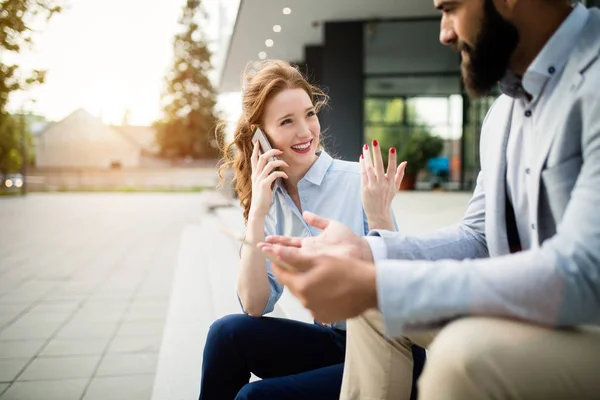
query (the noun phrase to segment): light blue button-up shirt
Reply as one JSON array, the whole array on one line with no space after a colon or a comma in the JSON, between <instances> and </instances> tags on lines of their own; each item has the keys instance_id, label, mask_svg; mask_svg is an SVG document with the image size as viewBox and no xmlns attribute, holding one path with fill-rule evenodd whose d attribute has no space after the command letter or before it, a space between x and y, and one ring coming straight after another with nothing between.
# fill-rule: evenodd
<instances>
[{"instance_id":1,"label":"light blue button-up shirt","mask_svg":"<svg viewBox=\"0 0 600 400\"><path fill-rule=\"evenodd\" d=\"M362 206L361 197L361 188L360 165L356 162L351 162L333 159L330 155L323 151L304 177L298 182L298 190L302 211L310 211L326 218L336 220L349 227L355 234L363 236L369 232L368 222ZM265 235L282 235L296 237L317 236L322 230L308 225L302 217L301 212L296 206L287 192L282 181L278 180L275 185L271 207L265 219ZM266 265L270 288L269 299L263 314L272 312L276 303L283 293L283 287L276 279L272 271L271 262L267 260ZM345 329L345 322L337 322L332 325L339 329ZM394 227L396 223L394 218Z\"/></svg>"},{"instance_id":2,"label":"light blue button-up shirt","mask_svg":"<svg viewBox=\"0 0 600 400\"><path fill-rule=\"evenodd\" d=\"M536 228L528 216L535 215L535 202L529 200L529 196L526 189L530 178L530 167L537 149L535 145L541 141L540 135L546 134L546 130L539 126L540 113L551 98L557 85L574 46L589 16L589 11L583 4L578 4L549 40L528 68L521 80L509 72L500 83L503 93L516 99L513 110L511 128L507 148L507 191L517 217L516 222L522 249L526 250L538 247L537 242L532 239L532 231Z\"/></svg>"},{"instance_id":3,"label":"light blue button-up shirt","mask_svg":"<svg viewBox=\"0 0 600 400\"><path fill-rule=\"evenodd\" d=\"M507 176L509 196L513 204L523 247L532 249L507 258L500 257L484 260L475 259L489 256L482 251L474 253L471 239L463 240L460 236L468 226L464 225L460 230L453 228L435 233L425 239L396 237L386 239L373 235L369 240L377 268L378 305L383 314L387 333L391 337L401 336L408 331L438 327L450 320L465 315L502 315L546 324L552 317L557 319L551 323L570 326L572 320L564 319L564 311L595 322L588 306L597 304L594 297L598 273L594 268L595 254L590 253L585 245L580 245L581 236L589 232L591 241L595 232L582 224L583 232L574 240L558 241L548 240L547 251L539 250L538 245L529 232L537 229L528 218L536 214L528 209L538 202L530 201L527 182L532 156L538 156L540 139L554 129L565 129L546 125L551 118L536 120L547 104L550 96L565 96L565 106L579 111L565 91L559 93L555 91L565 69L565 64L572 55L571 50L577 47L592 13L583 6L578 4L537 56L522 78L509 73L501 82L502 92L517 99L514 105L507 152ZM482 215L485 205L478 206L480 212L470 215L471 223L482 227ZM543 288L558 288L545 294L532 289L538 284ZM557 243L565 243L570 247L562 252L552 248ZM600 87L596 81L586 81L590 87ZM571 232L563 230L557 237L567 237ZM473 259L463 259L462 249ZM572 293L578 289L582 293L579 298ZM573 135L578 140L584 135ZM476 246L487 250L486 246Z\"/></svg>"}]
</instances>

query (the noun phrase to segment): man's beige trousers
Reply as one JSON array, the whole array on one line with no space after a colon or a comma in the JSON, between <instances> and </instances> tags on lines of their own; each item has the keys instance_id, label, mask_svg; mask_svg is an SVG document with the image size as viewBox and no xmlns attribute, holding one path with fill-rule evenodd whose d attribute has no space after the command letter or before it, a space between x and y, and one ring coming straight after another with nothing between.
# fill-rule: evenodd
<instances>
[{"instance_id":1,"label":"man's beige trousers","mask_svg":"<svg viewBox=\"0 0 600 400\"><path fill-rule=\"evenodd\" d=\"M564 330L554 330L512 320L477 317L464 318L451 323L439 331L415 334L405 338L391 340L385 337L382 318L378 311L370 310L361 316L348 321L346 357L341 395L342 400L409 400L412 381L412 363L411 342L428 348L428 357L424 371L418 382L420 400L516 399L547 400L562 399L577 400L600 399L600 327L586 327Z\"/></svg>"}]
</instances>

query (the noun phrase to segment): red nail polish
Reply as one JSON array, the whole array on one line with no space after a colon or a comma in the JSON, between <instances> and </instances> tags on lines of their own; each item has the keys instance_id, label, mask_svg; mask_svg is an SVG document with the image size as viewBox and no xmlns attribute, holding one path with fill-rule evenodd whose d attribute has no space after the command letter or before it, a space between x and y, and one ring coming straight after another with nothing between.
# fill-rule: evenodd
<instances>
[{"instance_id":1,"label":"red nail polish","mask_svg":"<svg viewBox=\"0 0 600 400\"><path fill-rule=\"evenodd\" d=\"M364 159L364 154L361 154L361 159Z\"/></svg>"},{"instance_id":2,"label":"red nail polish","mask_svg":"<svg viewBox=\"0 0 600 400\"><path fill-rule=\"evenodd\" d=\"M373 140L373 145L374 147L378 146L378 141L377 140Z\"/></svg>"},{"instance_id":3,"label":"red nail polish","mask_svg":"<svg viewBox=\"0 0 600 400\"><path fill-rule=\"evenodd\" d=\"M390 150L390 151L393 155L396 151L396 149L392 147Z\"/></svg>"},{"instance_id":4,"label":"red nail polish","mask_svg":"<svg viewBox=\"0 0 600 400\"><path fill-rule=\"evenodd\" d=\"M279 149L279 151L284 152L282 149Z\"/></svg>"},{"instance_id":5,"label":"red nail polish","mask_svg":"<svg viewBox=\"0 0 600 400\"><path fill-rule=\"evenodd\" d=\"M364 150L368 150L369 148L367 144L364 145Z\"/></svg>"}]
</instances>

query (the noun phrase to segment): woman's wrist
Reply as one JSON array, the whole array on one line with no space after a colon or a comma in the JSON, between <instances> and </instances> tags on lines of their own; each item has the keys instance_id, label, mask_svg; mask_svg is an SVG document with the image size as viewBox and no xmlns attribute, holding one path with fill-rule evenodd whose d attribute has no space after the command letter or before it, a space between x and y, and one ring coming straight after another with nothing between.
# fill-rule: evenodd
<instances>
[{"instance_id":1,"label":"woman's wrist","mask_svg":"<svg viewBox=\"0 0 600 400\"><path fill-rule=\"evenodd\" d=\"M266 216L266 213L256 209L250 208L248 216L248 223L250 224L251 221L256 221L261 223L261 226L264 222L264 220Z\"/></svg>"},{"instance_id":2,"label":"woman's wrist","mask_svg":"<svg viewBox=\"0 0 600 400\"><path fill-rule=\"evenodd\" d=\"M370 231L371 230L379 229L390 230L394 230L393 222L391 216L387 215L388 216L377 216L375 217L371 216L367 216Z\"/></svg>"},{"instance_id":3,"label":"woman's wrist","mask_svg":"<svg viewBox=\"0 0 600 400\"><path fill-rule=\"evenodd\" d=\"M265 217L263 214L256 212L249 212L246 230L245 235L246 240L252 243L256 243L264 241L264 223Z\"/></svg>"},{"instance_id":4,"label":"woman's wrist","mask_svg":"<svg viewBox=\"0 0 600 400\"><path fill-rule=\"evenodd\" d=\"M372 230L384 230L393 231L394 229L393 222L384 220L380 221L373 221L369 220L369 229Z\"/></svg>"}]
</instances>

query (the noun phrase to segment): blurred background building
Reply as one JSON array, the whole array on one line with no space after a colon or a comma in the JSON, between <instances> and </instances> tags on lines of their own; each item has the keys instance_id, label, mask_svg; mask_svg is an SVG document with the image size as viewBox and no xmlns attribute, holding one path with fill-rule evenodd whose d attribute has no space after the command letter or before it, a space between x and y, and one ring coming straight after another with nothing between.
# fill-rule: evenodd
<instances>
[{"instance_id":1,"label":"blurred background building","mask_svg":"<svg viewBox=\"0 0 600 400\"><path fill-rule=\"evenodd\" d=\"M202 0L203 17L198 22L202 29L202 39L210 48L212 69L208 75L218 92L217 107L230 135L241 112L241 75L249 63L266 59L282 59L291 62L330 94L330 106L319 114L327 149L334 156L348 160L358 160L362 144L377 139L384 148L397 147L399 159L410 161L404 182L410 188L425 189L472 190L479 170L479 138L482 121L498 93L476 100L466 97L460 75L460 56L439 43L439 14L431 0ZM131 34L127 13L136 13L142 0L123 2L123 18L116 18L102 2L75 5L56 20L40 40L41 55L33 53L23 59L24 68L40 64L49 70L47 82L34 90L12 93L10 110L14 116L21 139L14 150L29 162L18 168L16 163L4 173L20 173L20 179L34 184L30 189L49 190L106 187L98 178L82 184L90 173L106 175L111 187L152 184L152 189L214 186L217 178L205 179L214 174L215 157L200 160L184 156L167 159L161 156L154 123L159 117L165 72L171 68L172 36L178 32L177 17L181 4L157 3L140 23L136 35ZM102 11L115 27L108 39L102 30L88 23L89 16ZM172 168L203 168L202 178L188 179L188 170L181 174L168 170ZM94 60L96 44L107 42L104 52ZM62 62L63 58L80 52L85 55ZM600 0L586 0L586 6L599 6ZM81 32L82 40L73 40L73 30ZM80 46L64 54L62 48ZM0 175L0 187L8 178ZM115 176L123 176L115 185Z\"/></svg>"},{"instance_id":2,"label":"blurred background building","mask_svg":"<svg viewBox=\"0 0 600 400\"><path fill-rule=\"evenodd\" d=\"M221 70L219 88L222 93L240 91L240 75L249 61L269 58L286 60L297 64L316 83L327 89L331 107L320 114L322 129L328 128L326 142L327 150L344 159L357 161L363 144L375 138L387 146L397 146L401 157L426 164L417 186L432 187L440 184L449 189L473 189L479 168L479 132L485 114L498 93L492 93L489 97L475 100L466 97L460 76L460 56L439 43L439 14L431 1L415 0L285 0L241 0ZM442 153L423 161L402 150L417 133L421 136L437 136L443 140ZM587 6L600 5L600 0L587 0Z\"/></svg>"}]
</instances>

